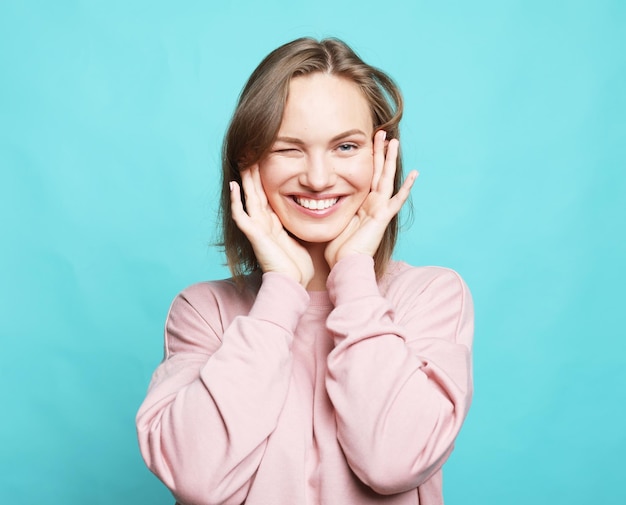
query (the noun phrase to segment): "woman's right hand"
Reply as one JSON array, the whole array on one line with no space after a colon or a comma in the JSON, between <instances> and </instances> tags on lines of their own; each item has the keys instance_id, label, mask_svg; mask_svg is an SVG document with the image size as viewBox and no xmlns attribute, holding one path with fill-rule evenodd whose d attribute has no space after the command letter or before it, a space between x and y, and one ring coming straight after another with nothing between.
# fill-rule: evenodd
<instances>
[{"instance_id":1,"label":"woman's right hand","mask_svg":"<svg viewBox=\"0 0 626 505\"><path fill-rule=\"evenodd\" d=\"M313 276L314 270L312 259L306 249L289 235L269 204L260 179L258 163L241 172L242 184L246 202L246 209L244 210L239 186L235 181L230 181L230 193L232 217L240 230L246 235L252 246L260 267L264 273L269 272L279 272L289 276L306 288Z\"/></svg>"}]
</instances>

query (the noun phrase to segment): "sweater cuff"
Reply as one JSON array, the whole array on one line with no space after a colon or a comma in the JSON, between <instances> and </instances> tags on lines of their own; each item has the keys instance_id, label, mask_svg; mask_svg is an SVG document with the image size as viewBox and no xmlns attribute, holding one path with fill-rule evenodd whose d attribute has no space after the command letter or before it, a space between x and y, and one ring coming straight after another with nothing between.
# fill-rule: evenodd
<instances>
[{"instance_id":1,"label":"sweater cuff","mask_svg":"<svg viewBox=\"0 0 626 505\"><path fill-rule=\"evenodd\" d=\"M309 303L309 295L301 285L285 275L274 272L268 272L263 274L261 286L248 316L260 320L269 321L291 332L294 331L302 314L306 311Z\"/></svg>"},{"instance_id":2,"label":"sweater cuff","mask_svg":"<svg viewBox=\"0 0 626 505\"><path fill-rule=\"evenodd\" d=\"M327 280L327 287L331 301L335 307L336 306L372 296L380 296L374 268L374 261L372 257L364 254L355 254L346 257L337 262L331 271Z\"/></svg>"}]
</instances>

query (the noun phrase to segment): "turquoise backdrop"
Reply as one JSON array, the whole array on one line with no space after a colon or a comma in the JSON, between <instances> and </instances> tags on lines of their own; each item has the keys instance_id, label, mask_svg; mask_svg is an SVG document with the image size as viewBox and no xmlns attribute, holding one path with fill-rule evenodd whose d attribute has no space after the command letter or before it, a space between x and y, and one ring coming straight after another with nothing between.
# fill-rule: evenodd
<instances>
[{"instance_id":1,"label":"turquoise backdrop","mask_svg":"<svg viewBox=\"0 0 626 505\"><path fill-rule=\"evenodd\" d=\"M626 465L626 332L623 325L626 273L626 1L397 1L169 1L3 0L0 5L0 209L1 213L0 502L15 504L173 504L170 494L144 466L137 448L133 418L162 352L162 326L170 301L186 284L227 275L220 251L214 248L220 142L243 81L268 51L301 35L341 37L368 61L385 69L398 81L407 98L402 142L407 166L422 172L413 194L414 220L404 231L396 256L412 263L446 265L459 271L471 287L476 303L475 401L445 474L446 505L626 504L623 476Z\"/></svg>"}]
</instances>

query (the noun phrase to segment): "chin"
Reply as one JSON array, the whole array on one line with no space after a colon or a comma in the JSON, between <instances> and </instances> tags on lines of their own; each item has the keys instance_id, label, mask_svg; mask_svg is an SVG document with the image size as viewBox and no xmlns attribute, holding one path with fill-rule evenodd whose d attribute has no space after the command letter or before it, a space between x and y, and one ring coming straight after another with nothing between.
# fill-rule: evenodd
<instances>
[{"instance_id":1,"label":"chin","mask_svg":"<svg viewBox=\"0 0 626 505\"><path fill-rule=\"evenodd\" d=\"M303 236L295 236L296 239L301 243L305 245L308 244L326 244L332 241L337 236L310 236L307 235Z\"/></svg>"},{"instance_id":2,"label":"chin","mask_svg":"<svg viewBox=\"0 0 626 505\"><path fill-rule=\"evenodd\" d=\"M330 242L336 238L340 234L338 233L332 234L327 232L325 233L305 233L295 234L291 233L292 236L297 239L300 243L305 244L326 244Z\"/></svg>"},{"instance_id":3,"label":"chin","mask_svg":"<svg viewBox=\"0 0 626 505\"><path fill-rule=\"evenodd\" d=\"M317 244L322 243L327 243L336 238L347 225L347 223L339 222L329 222L329 219L324 222L315 222L289 221L281 219L285 228L292 237L303 243Z\"/></svg>"}]
</instances>

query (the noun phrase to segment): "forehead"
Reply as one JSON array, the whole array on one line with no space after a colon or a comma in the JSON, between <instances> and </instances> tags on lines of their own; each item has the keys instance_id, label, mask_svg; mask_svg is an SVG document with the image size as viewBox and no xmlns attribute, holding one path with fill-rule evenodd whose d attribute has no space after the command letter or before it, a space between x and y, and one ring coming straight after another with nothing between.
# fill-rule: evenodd
<instances>
[{"instance_id":1,"label":"forehead","mask_svg":"<svg viewBox=\"0 0 626 505\"><path fill-rule=\"evenodd\" d=\"M339 132L354 129L360 129L369 135L373 130L373 120L369 104L360 88L353 82L347 79L320 72L293 78L290 83L288 95L284 110L280 131L281 135L297 136L305 133L318 136L327 135L332 136Z\"/></svg>"}]
</instances>

